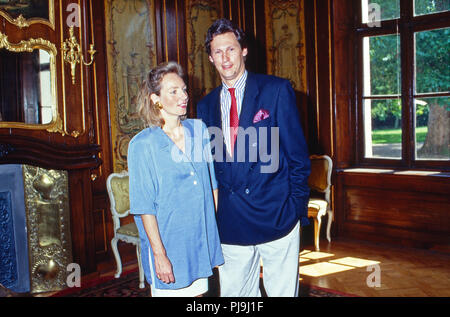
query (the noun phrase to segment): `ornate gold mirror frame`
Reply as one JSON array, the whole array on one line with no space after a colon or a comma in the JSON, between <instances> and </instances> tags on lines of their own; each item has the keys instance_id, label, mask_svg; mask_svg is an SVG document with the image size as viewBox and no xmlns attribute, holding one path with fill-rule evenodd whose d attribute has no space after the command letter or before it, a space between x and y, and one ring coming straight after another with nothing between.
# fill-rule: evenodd
<instances>
[{"instance_id":1,"label":"ornate gold mirror frame","mask_svg":"<svg viewBox=\"0 0 450 317\"><path fill-rule=\"evenodd\" d=\"M49 19L39 18L36 17L28 19L24 18L22 14L20 14L17 18L13 18L6 12L0 9L0 16L4 17L7 21L19 27L20 28L25 28L30 26L30 25L38 23L47 25L48 26L55 30L55 18L54 1L50 0L48 0L49 15Z\"/></svg>"},{"instance_id":2,"label":"ornate gold mirror frame","mask_svg":"<svg viewBox=\"0 0 450 317\"><path fill-rule=\"evenodd\" d=\"M44 50L49 54L50 58L51 93L53 101L52 116L51 122L47 124L30 124L18 122L4 122L0 121L0 128L15 128L39 130L46 130L49 132L57 132L63 135L65 134L62 127L63 126L61 118L59 114L57 97L56 93L57 89L56 84L56 60L57 50L54 44L41 38L24 40L16 44L9 42L7 35L0 32L0 49L4 48L12 52L31 52L35 49L40 49Z\"/></svg>"}]
</instances>

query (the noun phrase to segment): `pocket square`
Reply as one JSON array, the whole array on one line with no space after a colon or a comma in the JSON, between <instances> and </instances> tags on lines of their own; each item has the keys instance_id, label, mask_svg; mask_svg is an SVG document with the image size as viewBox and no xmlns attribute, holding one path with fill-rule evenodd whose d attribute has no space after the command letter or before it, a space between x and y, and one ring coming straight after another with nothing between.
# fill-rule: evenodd
<instances>
[{"instance_id":1,"label":"pocket square","mask_svg":"<svg viewBox=\"0 0 450 317\"><path fill-rule=\"evenodd\" d=\"M270 115L269 116L269 111L264 109L260 109L256 114L253 119L253 123L257 123L258 122L268 118Z\"/></svg>"}]
</instances>

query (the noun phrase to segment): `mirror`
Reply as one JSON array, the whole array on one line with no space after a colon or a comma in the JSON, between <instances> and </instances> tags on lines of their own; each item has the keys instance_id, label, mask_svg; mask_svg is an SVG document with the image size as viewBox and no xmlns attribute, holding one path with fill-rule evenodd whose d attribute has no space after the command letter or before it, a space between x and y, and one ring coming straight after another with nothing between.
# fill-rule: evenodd
<instances>
[{"instance_id":1,"label":"mirror","mask_svg":"<svg viewBox=\"0 0 450 317\"><path fill-rule=\"evenodd\" d=\"M55 101L52 97L50 69L50 54L44 50L34 50L31 53L27 52L15 53L2 49L0 53L0 117L2 121L15 122L22 122L28 124L48 124L52 122L53 118L53 112Z\"/></svg>"},{"instance_id":2,"label":"mirror","mask_svg":"<svg viewBox=\"0 0 450 317\"><path fill-rule=\"evenodd\" d=\"M0 127L21 128L45 128L48 130L58 123L59 119L57 110L56 87L56 67L55 62L56 50L55 46L51 43L41 39L31 39L27 41L22 41L18 44L12 44L8 42L7 38L4 34L0 33Z\"/></svg>"}]
</instances>

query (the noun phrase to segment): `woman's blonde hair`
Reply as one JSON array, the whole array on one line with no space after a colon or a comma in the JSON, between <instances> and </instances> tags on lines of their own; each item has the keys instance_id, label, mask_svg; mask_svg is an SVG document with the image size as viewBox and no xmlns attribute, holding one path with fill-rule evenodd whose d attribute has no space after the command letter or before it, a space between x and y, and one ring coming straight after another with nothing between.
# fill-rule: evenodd
<instances>
[{"instance_id":1,"label":"woman's blonde hair","mask_svg":"<svg viewBox=\"0 0 450 317\"><path fill-rule=\"evenodd\" d=\"M138 112L146 125L150 127L163 127L165 123L160 110L157 105L154 104L150 97L153 93L160 96L162 79L167 74L174 73L181 77L184 75L182 68L178 63L171 61L162 63L150 70L142 84L138 96ZM184 120L186 116L184 116L180 119Z\"/></svg>"}]
</instances>

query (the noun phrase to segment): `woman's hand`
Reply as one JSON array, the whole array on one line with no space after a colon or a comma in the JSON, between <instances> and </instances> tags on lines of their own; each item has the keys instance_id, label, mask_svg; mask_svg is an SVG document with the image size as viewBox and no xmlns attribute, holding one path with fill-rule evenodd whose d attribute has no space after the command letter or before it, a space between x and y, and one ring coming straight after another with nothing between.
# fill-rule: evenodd
<instances>
[{"instance_id":1,"label":"woman's hand","mask_svg":"<svg viewBox=\"0 0 450 317\"><path fill-rule=\"evenodd\" d=\"M158 279L167 284L174 283L175 279L173 274L172 265L168 257L164 254L158 255L154 254L155 266L155 272Z\"/></svg>"},{"instance_id":2,"label":"woman's hand","mask_svg":"<svg viewBox=\"0 0 450 317\"><path fill-rule=\"evenodd\" d=\"M175 281L173 272L172 265L168 257L164 246L162 242L156 217L153 215L145 214L141 216L143 223L143 225L149 239L152 249L154 258L155 268L155 272L158 279L167 284L174 283Z\"/></svg>"}]
</instances>

